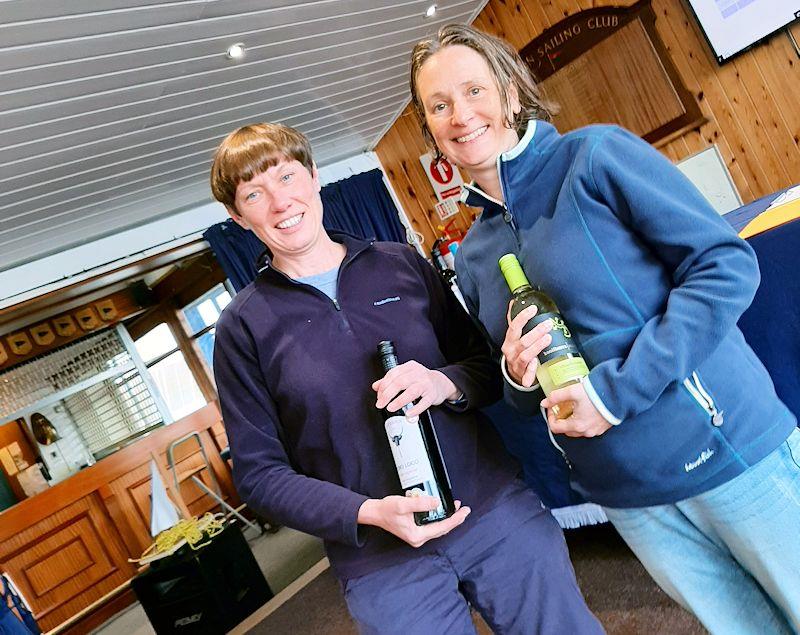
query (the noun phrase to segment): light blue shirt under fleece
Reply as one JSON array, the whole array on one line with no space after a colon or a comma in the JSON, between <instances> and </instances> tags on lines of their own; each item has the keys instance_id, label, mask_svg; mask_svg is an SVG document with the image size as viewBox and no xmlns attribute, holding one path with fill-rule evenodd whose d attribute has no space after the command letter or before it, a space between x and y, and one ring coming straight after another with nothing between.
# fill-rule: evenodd
<instances>
[{"instance_id":1,"label":"light blue shirt under fleece","mask_svg":"<svg viewBox=\"0 0 800 635\"><path fill-rule=\"evenodd\" d=\"M336 300L336 285L338 277L339 265L329 270L318 274L295 279L297 281L314 287L326 294L331 300Z\"/></svg>"}]
</instances>

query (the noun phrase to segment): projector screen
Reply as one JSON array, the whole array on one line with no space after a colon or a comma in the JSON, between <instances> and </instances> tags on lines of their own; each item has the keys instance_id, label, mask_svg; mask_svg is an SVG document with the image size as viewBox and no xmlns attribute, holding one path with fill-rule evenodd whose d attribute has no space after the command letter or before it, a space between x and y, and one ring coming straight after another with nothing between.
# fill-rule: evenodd
<instances>
[{"instance_id":1,"label":"projector screen","mask_svg":"<svg viewBox=\"0 0 800 635\"><path fill-rule=\"evenodd\" d=\"M716 58L719 63L726 61L736 54L800 17L800 0L688 0L700 24Z\"/></svg>"}]
</instances>

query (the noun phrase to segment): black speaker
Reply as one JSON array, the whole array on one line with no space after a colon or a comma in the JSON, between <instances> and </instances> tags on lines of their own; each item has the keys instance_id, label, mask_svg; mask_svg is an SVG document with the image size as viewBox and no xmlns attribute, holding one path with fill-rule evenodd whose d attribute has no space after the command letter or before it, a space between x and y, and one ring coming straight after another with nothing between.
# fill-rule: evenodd
<instances>
[{"instance_id":1,"label":"black speaker","mask_svg":"<svg viewBox=\"0 0 800 635\"><path fill-rule=\"evenodd\" d=\"M212 539L211 543L197 550L184 546L176 554L153 562L148 570L136 576L130 583L157 634L224 634L271 598L272 593L251 551L238 526L228 525L223 531Z\"/></svg>"}]
</instances>

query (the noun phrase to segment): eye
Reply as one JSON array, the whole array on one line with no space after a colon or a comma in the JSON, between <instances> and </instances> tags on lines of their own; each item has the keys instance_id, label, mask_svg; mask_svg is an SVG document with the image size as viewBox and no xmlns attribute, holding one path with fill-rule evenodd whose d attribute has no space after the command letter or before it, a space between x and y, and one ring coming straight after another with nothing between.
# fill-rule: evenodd
<instances>
[{"instance_id":1,"label":"eye","mask_svg":"<svg viewBox=\"0 0 800 635\"><path fill-rule=\"evenodd\" d=\"M253 191L249 193L244 197L245 202L251 202L255 200L258 196L258 192L257 191Z\"/></svg>"},{"instance_id":2,"label":"eye","mask_svg":"<svg viewBox=\"0 0 800 635\"><path fill-rule=\"evenodd\" d=\"M434 113L440 113L444 111L446 107L446 103L440 102L435 104L434 104L431 110Z\"/></svg>"},{"instance_id":3,"label":"eye","mask_svg":"<svg viewBox=\"0 0 800 635\"><path fill-rule=\"evenodd\" d=\"M468 90L470 96L477 96L482 92L482 88L478 87L473 87Z\"/></svg>"},{"instance_id":4,"label":"eye","mask_svg":"<svg viewBox=\"0 0 800 635\"><path fill-rule=\"evenodd\" d=\"M289 173L284 174L280 177L280 181L283 183L290 183L294 175L293 171Z\"/></svg>"}]
</instances>

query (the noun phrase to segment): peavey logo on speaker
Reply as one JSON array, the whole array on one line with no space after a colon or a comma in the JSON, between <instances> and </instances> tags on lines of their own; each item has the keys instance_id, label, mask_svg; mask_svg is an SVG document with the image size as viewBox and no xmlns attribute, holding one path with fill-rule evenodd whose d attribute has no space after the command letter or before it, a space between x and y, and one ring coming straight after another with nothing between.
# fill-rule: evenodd
<instances>
[{"instance_id":1,"label":"peavey logo on speaker","mask_svg":"<svg viewBox=\"0 0 800 635\"><path fill-rule=\"evenodd\" d=\"M174 622L174 626L177 627L187 626L188 625L199 621L202 617L202 612L178 619Z\"/></svg>"}]
</instances>

